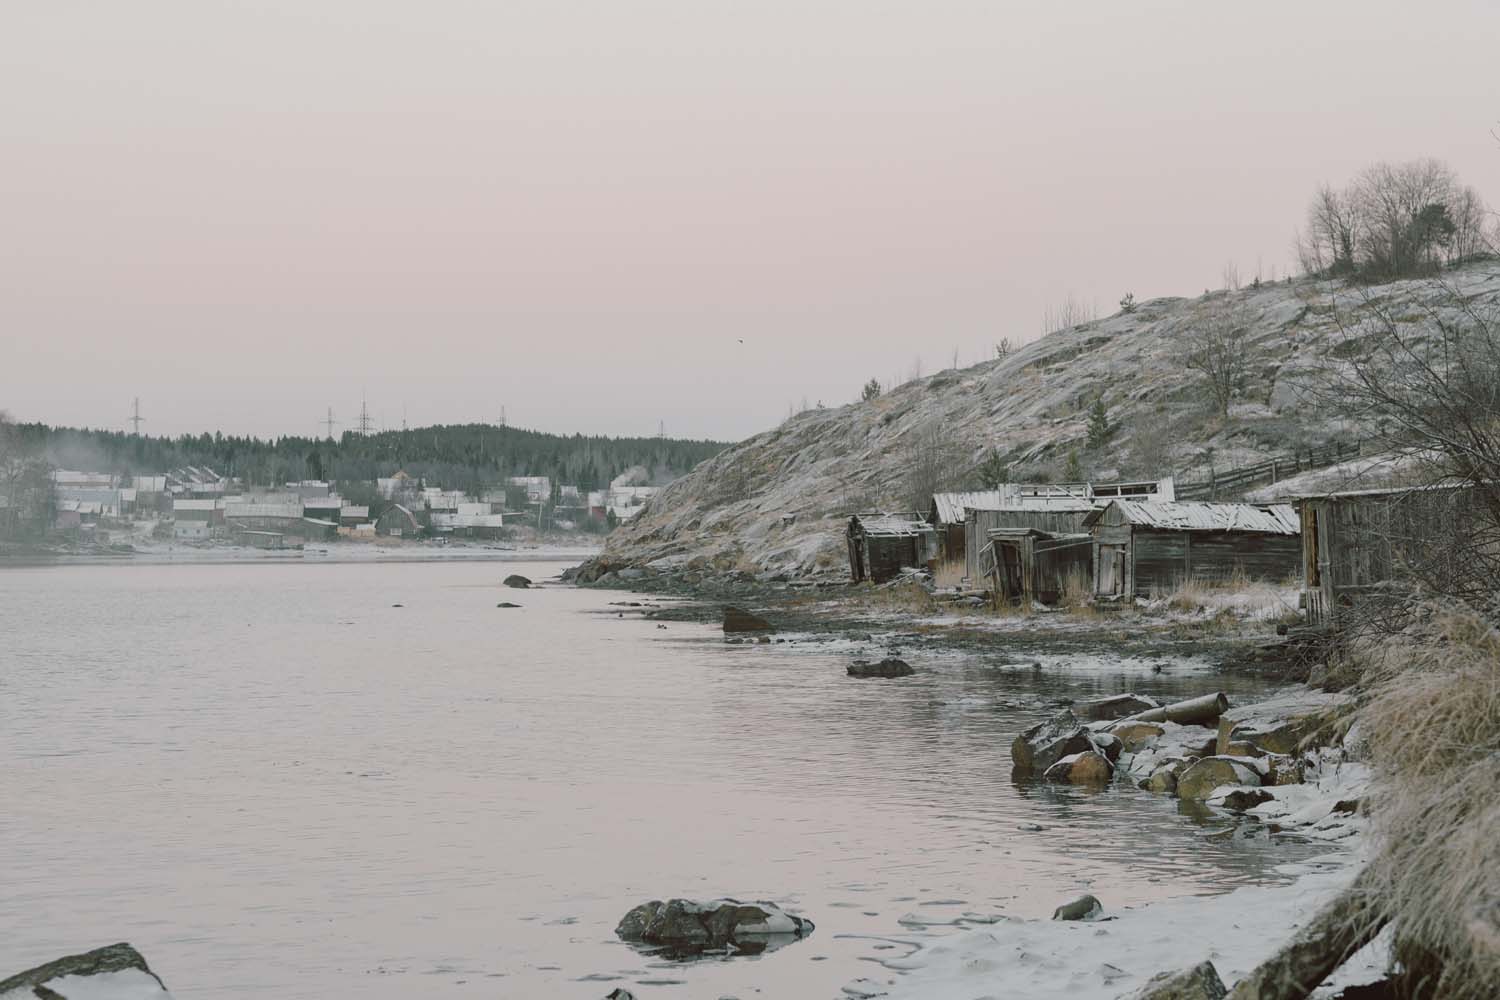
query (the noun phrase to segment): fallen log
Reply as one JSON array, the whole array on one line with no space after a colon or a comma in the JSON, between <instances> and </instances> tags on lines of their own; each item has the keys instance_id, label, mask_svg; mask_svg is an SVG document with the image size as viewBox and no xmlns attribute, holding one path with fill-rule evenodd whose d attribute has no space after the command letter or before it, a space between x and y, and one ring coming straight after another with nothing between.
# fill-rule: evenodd
<instances>
[{"instance_id":1,"label":"fallen log","mask_svg":"<svg viewBox=\"0 0 1500 1000\"><path fill-rule=\"evenodd\" d=\"M1239 982L1229 994L1229 1000L1304 1000L1348 958L1375 938L1387 920L1376 903L1371 880L1362 874L1350 888L1322 910L1288 944Z\"/></svg>"},{"instance_id":2,"label":"fallen log","mask_svg":"<svg viewBox=\"0 0 1500 1000\"><path fill-rule=\"evenodd\" d=\"M1127 718L1135 721L1148 722L1171 722L1184 725L1194 725L1213 726L1230 706L1227 696L1221 692L1210 694L1137 713Z\"/></svg>"}]
</instances>

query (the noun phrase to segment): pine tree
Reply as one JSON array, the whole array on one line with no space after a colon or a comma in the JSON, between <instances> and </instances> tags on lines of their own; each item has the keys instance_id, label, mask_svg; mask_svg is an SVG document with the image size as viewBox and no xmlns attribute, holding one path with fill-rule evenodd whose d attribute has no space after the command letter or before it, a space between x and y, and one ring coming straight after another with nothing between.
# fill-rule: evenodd
<instances>
[{"instance_id":1,"label":"pine tree","mask_svg":"<svg viewBox=\"0 0 1500 1000\"><path fill-rule=\"evenodd\" d=\"M1106 409L1101 396L1095 400L1090 412L1088 426L1088 446L1092 449L1098 449L1105 445L1116 429L1109 422Z\"/></svg>"}]
</instances>

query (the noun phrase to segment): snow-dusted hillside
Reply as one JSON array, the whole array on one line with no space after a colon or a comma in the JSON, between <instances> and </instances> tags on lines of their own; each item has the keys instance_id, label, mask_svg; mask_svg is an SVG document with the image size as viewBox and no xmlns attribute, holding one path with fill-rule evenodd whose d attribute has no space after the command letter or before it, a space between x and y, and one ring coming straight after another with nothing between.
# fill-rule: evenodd
<instances>
[{"instance_id":1,"label":"snow-dusted hillside","mask_svg":"<svg viewBox=\"0 0 1500 1000\"><path fill-rule=\"evenodd\" d=\"M652 565L804 575L845 571L841 518L856 510L907 508L910 495L908 468L935 430L953 444L951 488L961 485L993 450L1011 465L1014 477L1061 476L1072 451L1083 474L1097 478L1175 473L1180 480L1206 477L1209 463L1220 470L1288 453L1291 449L1371 435L1376 429L1343 425L1306 395L1321 368L1341 363L1359 343L1339 331L1360 315L1365 298L1383 304L1405 324L1431 323L1425 307L1448 311L1446 293L1430 281L1414 280L1356 290L1331 282L1298 281L1189 299L1167 298L1140 303L1135 309L1046 336L1004 358L910 382L868 402L802 413L725 451L662 491L639 516L612 533L596 569ZM1227 305L1242 308L1253 323L1249 372L1227 422L1218 416L1202 376L1182 365L1184 336L1204 310ZM1470 300L1500 305L1500 263L1486 262L1450 271L1443 278ZM1089 410L1101 396L1114 430L1103 448L1087 448Z\"/></svg>"}]
</instances>

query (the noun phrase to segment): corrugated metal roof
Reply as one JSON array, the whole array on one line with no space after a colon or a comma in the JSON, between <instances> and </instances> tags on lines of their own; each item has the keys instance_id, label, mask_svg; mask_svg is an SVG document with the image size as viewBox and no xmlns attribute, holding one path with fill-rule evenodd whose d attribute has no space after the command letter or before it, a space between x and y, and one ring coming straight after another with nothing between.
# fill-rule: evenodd
<instances>
[{"instance_id":1,"label":"corrugated metal roof","mask_svg":"<svg viewBox=\"0 0 1500 1000\"><path fill-rule=\"evenodd\" d=\"M933 500L936 511L937 522L941 524L955 524L965 522L965 508L982 509L999 509L1003 496L997 489L989 491L949 492L935 494Z\"/></svg>"},{"instance_id":2,"label":"corrugated metal roof","mask_svg":"<svg viewBox=\"0 0 1500 1000\"><path fill-rule=\"evenodd\" d=\"M853 515L865 533L871 535L898 536L916 536L932 529L919 514L909 513L889 514L873 513Z\"/></svg>"},{"instance_id":3,"label":"corrugated metal roof","mask_svg":"<svg viewBox=\"0 0 1500 1000\"><path fill-rule=\"evenodd\" d=\"M219 502L212 499L174 499L173 504L174 511L213 511Z\"/></svg>"},{"instance_id":4,"label":"corrugated metal roof","mask_svg":"<svg viewBox=\"0 0 1500 1000\"><path fill-rule=\"evenodd\" d=\"M1232 531L1292 535L1301 534L1300 521L1295 509L1289 504L1257 505L1241 503L1175 502L1115 500L1085 519L1085 525L1093 525L1111 507L1119 510L1124 520L1133 525L1168 530L1225 532Z\"/></svg>"},{"instance_id":5,"label":"corrugated metal roof","mask_svg":"<svg viewBox=\"0 0 1500 1000\"><path fill-rule=\"evenodd\" d=\"M350 518L367 518L369 515L369 505L347 505L340 508L340 513L341 517Z\"/></svg>"}]
</instances>

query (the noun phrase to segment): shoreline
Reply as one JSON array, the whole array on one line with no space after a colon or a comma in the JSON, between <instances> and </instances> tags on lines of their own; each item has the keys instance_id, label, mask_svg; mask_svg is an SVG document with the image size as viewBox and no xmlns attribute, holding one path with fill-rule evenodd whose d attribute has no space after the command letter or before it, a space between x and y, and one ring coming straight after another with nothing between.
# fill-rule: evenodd
<instances>
[{"instance_id":1,"label":"shoreline","mask_svg":"<svg viewBox=\"0 0 1500 1000\"><path fill-rule=\"evenodd\" d=\"M1010 918L933 941L904 941L910 952L881 962L882 972L854 980L843 988L847 996L904 1000L967 1000L992 994L1107 1000L1130 995L1154 976L1212 961L1229 987L1282 947L1314 913L1349 887L1369 856L1368 817L1360 807L1373 779L1353 736L1300 753L1308 772L1301 783L1263 786L1267 800L1244 809L1226 809L1221 794L1180 807L1224 811L1270 834L1326 843L1327 853L1283 867L1287 883L1246 885L1225 893L1183 896L1115 912L1106 907L1100 920L1079 922ZM1310 663L1305 651L1278 633L1278 616L1256 613L1230 598L1225 607L1186 609L1130 607L1102 614L1052 611L1000 616L953 596L953 605L901 607L901 599L886 601L879 588L833 583L812 584L729 577L689 583L671 575L629 577L581 585L588 589L649 594L665 603L634 608L648 621L713 623L731 606L768 619L777 638L725 636L725 643L780 641L848 647L849 655L998 654L1019 659L1104 654L1113 658L1199 659L1208 670L1281 682L1258 697L1236 703L1230 711L1253 714L1291 707L1310 713L1353 701L1307 685ZM1336 997L1342 989L1385 979L1389 946L1383 938L1350 959L1313 997ZM1154 758L1172 752L1170 735L1164 748L1146 747L1122 756L1112 783L1142 781Z\"/></svg>"}]
</instances>

